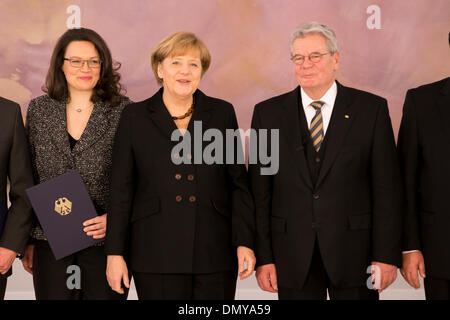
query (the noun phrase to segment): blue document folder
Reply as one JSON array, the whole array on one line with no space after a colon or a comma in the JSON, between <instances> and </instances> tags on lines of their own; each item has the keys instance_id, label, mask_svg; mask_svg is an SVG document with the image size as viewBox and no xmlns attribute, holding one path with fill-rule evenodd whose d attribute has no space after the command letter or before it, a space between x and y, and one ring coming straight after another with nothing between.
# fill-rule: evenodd
<instances>
[{"instance_id":1,"label":"blue document folder","mask_svg":"<svg viewBox=\"0 0 450 320\"><path fill-rule=\"evenodd\" d=\"M80 174L77 170L73 170L37 185L26 190L27 194L45 234L55 257L58 260L83 249L92 246L104 239L94 239L83 231L83 222L97 216L97 213L83 182Z\"/></svg>"}]
</instances>

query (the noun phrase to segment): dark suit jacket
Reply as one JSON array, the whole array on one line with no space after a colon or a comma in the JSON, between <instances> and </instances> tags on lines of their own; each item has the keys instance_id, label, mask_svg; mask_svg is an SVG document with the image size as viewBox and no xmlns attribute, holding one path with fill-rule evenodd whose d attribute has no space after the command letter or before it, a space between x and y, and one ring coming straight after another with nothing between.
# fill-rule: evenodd
<instances>
[{"instance_id":1,"label":"dark suit jacket","mask_svg":"<svg viewBox=\"0 0 450 320\"><path fill-rule=\"evenodd\" d=\"M108 222L107 236L105 247L107 254L123 255L128 252L127 235L130 234L130 249L131 269L135 272L168 273L208 273L236 269L236 247L241 245L253 248L254 210L245 164L174 164L171 159L172 148L179 143L171 141L171 134L177 128L163 102L162 89L152 97L144 101L128 106L123 112L116 138L113 153L112 191L111 196L111 212ZM232 105L225 101L209 97L197 90L195 94L195 110L188 127L193 142L193 121L202 121L203 132L210 128L219 129L225 138L225 129L238 129L235 113ZM197 161L196 154L192 152L192 161Z\"/></svg>"},{"instance_id":2,"label":"dark suit jacket","mask_svg":"<svg viewBox=\"0 0 450 320\"><path fill-rule=\"evenodd\" d=\"M32 222L31 207L24 190L33 185L33 180L27 142L24 127L23 121L19 105L6 99L0 98L0 190L0 205L7 208L7 180L9 177L10 185L9 197L11 204L8 213L5 227L0 239L0 247L4 247L23 255L27 243Z\"/></svg>"},{"instance_id":3,"label":"dark suit jacket","mask_svg":"<svg viewBox=\"0 0 450 320\"><path fill-rule=\"evenodd\" d=\"M301 288L308 273L317 232L318 242L325 268L333 284L340 287L363 286L369 276L366 272L367 267L374 261L397 265L401 265L401 183L393 133L386 100L372 94L343 86L338 83L338 91L330 122L326 134L328 140L321 168L316 185L312 183L305 155L305 142L300 133L299 112L304 112L301 102L300 88L260 103L255 106L251 128L280 129L279 149L280 165L278 173L269 177L260 175L261 164L249 165L249 169L256 210L256 253L258 265L276 263L278 283L282 287Z\"/></svg>"},{"instance_id":4,"label":"dark suit jacket","mask_svg":"<svg viewBox=\"0 0 450 320\"><path fill-rule=\"evenodd\" d=\"M403 250L409 250L417 249L422 251L424 256L427 276L445 279L450 279L450 251L448 247L450 243L450 161L450 77L440 81L407 91L398 141L398 145L406 193L405 210L404 239Z\"/></svg>"}]
</instances>

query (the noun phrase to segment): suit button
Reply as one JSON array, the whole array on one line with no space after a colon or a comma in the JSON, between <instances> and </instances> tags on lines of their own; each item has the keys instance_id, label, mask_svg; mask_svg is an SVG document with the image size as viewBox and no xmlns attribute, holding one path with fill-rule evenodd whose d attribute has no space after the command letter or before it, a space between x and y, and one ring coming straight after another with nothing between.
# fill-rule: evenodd
<instances>
[{"instance_id":1,"label":"suit button","mask_svg":"<svg viewBox=\"0 0 450 320\"><path fill-rule=\"evenodd\" d=\"M175 174L175 178L176 180L180 180L182 176L180 175L182 174Z\"/></svg>"},{"instance_id":2,"label":"suit button","mask_svg":"<svg viewBox=\"0 0 450 320\"><path fill-rule=\"evenodd\" d=\"M192 203L196 201L196 197L194 196L190 196L189 199L190 202Z\"/></svg>"},{"instance_id":3,"label":"suit button","mask_svg":"<svg viewBox=\"0 0 450 320\"><path fill-rule=\"evenodd\" d=\"M187 178L189 181L193 181L194 179L194 175L193 174L189 174L187 177Z\"/></svg>"},{"instance_id":4,"label":"suit button","mask_svg":"<svg viewBox=\"0 0 450 320\"><path fill-rule=\"evenodd\" d=\"M318 157L316 157L315 160L316 163L320 163L321 159Z\"/></svg>"},{"instance_id":5,"label":"suit button","mask_svg":"<svg viewBox=\"0 0 450 320\"><path fill-rule=\"evenodd\" d=\"M179 195L177 195L176 198L176 202L181 202L182 201L182 197Z\"/></svg>"},{"instance_id":6,"label":"suit button","mask_svg":"<svg viewBox=\"0 0 450 320\"><path fill-rule=\"evenodd\" d=\"M320 198L318 194L314 194L313 197L316 201L317 200Z\"/></svg>"}]
</instances>

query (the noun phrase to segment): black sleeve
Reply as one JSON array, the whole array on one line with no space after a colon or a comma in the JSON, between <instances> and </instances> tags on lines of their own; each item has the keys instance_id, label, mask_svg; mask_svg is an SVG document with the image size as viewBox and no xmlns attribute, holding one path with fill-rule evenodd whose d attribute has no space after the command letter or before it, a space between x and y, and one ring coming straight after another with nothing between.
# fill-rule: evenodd
<instances>
[{"instance_id":1,"label":"black sleeve","mask_svg":"<svg viewBox=\"0 0 450 320\"><path fill-rule=\"evenodd\" d=\"M272 198L272 192L273 176L269 175L262 175L261 170L264 166L260 161L258 156L254 164L249 162L249 171L251 186L255 204L256 223L255 253L257 261L257 266L273 263L274 261L271 242L270 217ZM258 130L263 129L260 118L258 107L255 107L252 119L251 129L252 128L256 134L251 136L250 143L250 149L256 150L256 155L259 154L258 145L259 137Z\"/></svg>"},{"instance_id":2,"label":"black sleeve","mask_svg":"<svg viewBox=\"0 0 450 320\"><path fill-rule=\"evenodd\" d=\"M244 163L238 163L236 157L233 164L227 164L227 170L229 185L231 186L232 204L232 234L233 244L236 246L245 246L253 250L254 248L255 220L253 199L250 191L249 184L248 174ZM236 130L239 128L233 106L230 106L230 123L228 128ZM234 155L240 154L243 155L243 151L241 139L237 137L233 146L234 148Z\"/></svg>"},{"instance_id":3,"label":"black sleeve","mask_svg":"<svg viewBox=\"0 0 450 320\"><path fill-rule=\"evenodd\" d=\"M372 147L372 159L371 164L373 204L373 237L372 260L378 262L387 263L393 265L401 266L402 261L401 250L402 228L402 185L398 159L394 136L386 100L384 100L379 107L374 131L374 135Z\"/></svg>"},{"instance_id":4,"label":"black sleeve","mask_svg":"<svg viewBox=\"0 0 450 320\"><path fill-rule=\"evenodd\" d=\"M108 219L105 246L105 251L107 255L126 255L127 247L127 238L133 198L134 192L134 160L132 144L132 116L131 109L127 107L123 110L116 134L113 148L112 161L110 208L108 215Z\"/></svg>"},{"instance_id":5,"label":"black sleeve","mask_svg":"<svg viewBox=\"0 0 450 320\"><path fill-rule=\"evenodd\" d=\"M412 91L408 91L404 104L402 121L401 122L398 140L398 148L405 191L404 225L403 242L403 251L416 250L421 250L421 246L419 234L420 231L419 226L418 197L418 187L420 160L419 149L419 144L417 118Z\"/></svg>"},{"instance_id":6,"label":"black sleeve","mask_svg":"<svg viewBox=\"0 0 450 320\"><path fill-rule=\"evenodd\" d=\"M33 185L33 181L29 151L20 108L17 104L15 107L13 132L10 152L9 156L8 175L10 185L9 198L12 206L9 209L6 223L2 237L0 242L0 246L5 247L18 253L23 254L29 238L29 235L33 220L31 206L27 196L25 190Z\"/></svg>"}]
</instances>

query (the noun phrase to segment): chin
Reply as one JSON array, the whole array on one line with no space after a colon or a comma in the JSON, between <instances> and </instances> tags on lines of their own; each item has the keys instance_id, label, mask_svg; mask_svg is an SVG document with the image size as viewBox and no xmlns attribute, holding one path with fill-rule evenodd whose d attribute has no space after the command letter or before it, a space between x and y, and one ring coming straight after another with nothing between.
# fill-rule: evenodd
<instances>
[{"instance_id":1,"label":"chin","mask_svg":"<svg viewBox=\"0 0 450 320\"><path fill-rule=\"evenodd\" d=\"M304 82L299 85L303 88L311 88L315 87L315 84L314 84L310 82Z\"/></svg>"},{"instance_id":2,"label":"chin","mask_svg":"<svg viewBox=\"0 0 450 320\"><path fill-rule=\"evenodd\" d=\"M184 90L180 90L176 91L176 94L181 97L187 97L192 96L195 91L195 88L194 90L190 89L186 89Z\"/></svg>"}]
</instances>

